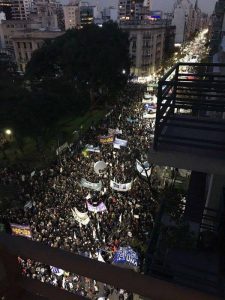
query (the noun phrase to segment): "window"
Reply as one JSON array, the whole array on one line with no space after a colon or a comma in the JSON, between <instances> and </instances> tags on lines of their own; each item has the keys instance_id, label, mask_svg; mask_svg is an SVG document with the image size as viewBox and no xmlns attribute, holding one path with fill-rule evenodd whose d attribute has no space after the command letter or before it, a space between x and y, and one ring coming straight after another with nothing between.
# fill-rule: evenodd
<instances>
[{"instance_id":1,"label":"window","mask_svg":"<svg viewBox=\"0 0 225 300\"><path fill-rule=\"evenodd\" d=\"M23 43L25 50L26 48L26 43L25 42Z\"/></svg>"},{"instance_id":2,"label":"window","mask_svg":"<svg viewBox=\"0 0 225 300\"><path fill-rule=\"evenodd\" d=\"M20 42L17 42L17 46L19 50L20 48Z\"/></svg>"},{"instance_id":3,"label":"window","mask_svg":"<svg viewBox=\"0 0 225 300\"><path fill-rule=\"evenodd\" d=\"M32 49L32 44L33 43L29 42L30 49Z\"/></svg>"}]
</instances>

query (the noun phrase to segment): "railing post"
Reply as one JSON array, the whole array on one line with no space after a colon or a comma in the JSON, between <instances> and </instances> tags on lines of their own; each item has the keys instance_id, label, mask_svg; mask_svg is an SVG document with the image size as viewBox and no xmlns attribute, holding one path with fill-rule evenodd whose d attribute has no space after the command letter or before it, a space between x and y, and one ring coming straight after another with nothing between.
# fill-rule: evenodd
<instances>
[{"instance_id":1,"label":"railing post","mask_svg":"<svg viewBox=\"0 0 225 300\"><path fill-rule=\"evenodd\" d=\"M8 300L10 300L21 299L24 292L24 289L23 289L19 286L19 282L22 275L21 274L20 269L19 271L18 258L14 255L10 254L3 246L0 246L0 263L2 267L0 273L1 271L0 284L0 296L4 297Z\"/></svg>"},{"instance_id":2,"label":"railing post","mask_svg":"<svg viewBox=\"0 0 225 300\"><path fill-rule=\"evenodd\" d=\"M162 83L160 80L158 83L157 101L157 105L156 116L155 124L154 141L153 148L156 152L158 149L158 141L160 133L160 112L162 101Z\"/></svg>"},{"instance_id":3,"label":"railing post","mask_svg":"<svg viewBox=\"0 0 225 300\"><path fill-rule=\"evenodd\" d=\"M172 98L173 96L172 103L172 114L174 115L176 101L177 93L177 85L178 81L179 67L181 65L177 64L176 66L174 80L174 85L173 83L174 87L173 93L172 96L173 94Z\"/></svg>"}]
</instances>

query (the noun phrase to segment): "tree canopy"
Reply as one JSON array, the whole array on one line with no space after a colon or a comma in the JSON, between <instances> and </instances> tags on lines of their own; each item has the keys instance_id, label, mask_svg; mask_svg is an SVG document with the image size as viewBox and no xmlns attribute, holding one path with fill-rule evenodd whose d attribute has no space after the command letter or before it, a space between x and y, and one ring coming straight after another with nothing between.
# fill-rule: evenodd
<instances>
[{"instance_id":1,"label":"tree canopy","mask_svg":"<svg viewBox=\"0 0 225 300\"><path fill-rule=\"evenodd\" d=\"M63 35L50 42L49 41L41 48L34 52L32 58L27 67L26 73L26 77L31 80L35 79L44 80L47 78L66 80L70 82L80 89L88 90L92 99L94 95L97 96L114 94L122 89L127 81L130 69L129 46L129 42L128 35L121 30L116 23L109 22L100 27L94 24L87 26L80 30L76 29L69 30Z\"/></svg>"},{"instance_id":2,"label":"tree canopy","mask_svg":"<svg viewBox=\"0 0 225 300\"><path fill-rule=\"evenodd\" d=\"M0 59L0 86L1 90L0 109L0 132L4 132L6 128L12 129L14 137L21 151L24 144L24 139L28 137L35 141L35 145L47 143L64 131L60 128L60 124L65 124L65 120L70 120L85 115L98 100L102 103L110 101L114 102L117 96L126 84L129 76L130 67L129 50L129 42L127 34L121 31L117 24L113 23L106 23L101 27L94 25L87 26L82 29L76 30L69 30L61 36L53 40L46 41L42 47L33 53L31 61L28 63L26 72L24 77L19 75L13 65L4 57Z\"/></svg>"}]
</instances>

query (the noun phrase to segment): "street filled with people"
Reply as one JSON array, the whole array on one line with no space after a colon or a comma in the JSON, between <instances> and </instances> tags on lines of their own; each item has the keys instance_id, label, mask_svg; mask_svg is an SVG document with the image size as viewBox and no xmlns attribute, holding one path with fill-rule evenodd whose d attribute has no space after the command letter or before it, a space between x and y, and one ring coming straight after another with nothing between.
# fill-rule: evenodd
<instances>
[{"instance_id":1,"label":"street filled with people","mask_svg":"<svg viewBox=\"0 0 225 300\"><path fill-rule=\"evenodd\" d=\"M18 189L18 200L23 203L24 207L8 209L0 215L1 222L9 225L13 234L25 236L35 241L107 263L118 264L122 263L136 271L142 271L145 261L145 255L153 227L159 204L157 194L161 183L161 179L157 172L153 171L147 161L147 152L152 145L156 112L156 90L152 87L157 85L157 76L151 82L147 91L146 85L130 82L123 94L99 124L92 124L88 130L84 133L72 144L66 143L57 149L57 160L48 168L30 173L5 168L1 170L0 185L16 185ZM24 276L42 281L92 299L132 299L132 294L126 291L110 287L90 279L73 274L55 267L32 261L28 258L18 258Z\"/></svg>"},{"instance_id":2,"label":"street filled with people","mask_svg":"<svg viewBox=\"0 0 225 300\"><path fill-rule=\"evenodd\" d=\"M20 188L20 199L25 204L23 209L11 209L1 216L6 221L10 223L12 232L16 234L26 229L30 234L29 238L46 244L52 247L56 247L108 263L112 263L116 252L122 247L128 247L136 244L138 258L132 265L140 270L143 264L144 255L141 249L142 245L147 245L152 228L157 203L149 186L147 178L138 171L137 162L140 162L139 167L146 168L142 164L146 159L147 152L151 143L152 136L154 129L154 120L156 107L155 98L148 93L143 101L143 85L131 83L118 102L99 124L91 126L89 130L83 134L77 142L65 148L61 147L57 150L58 159L50 168L28 174L17 172L8 173L6 169L2 171L1 184L17 183ZM70 274L52 266L46 266L40 263L19 258L24 276L38 279L66 289L73 292L89 296L92 300L95 295L99 295L99 287L95 282ZM157 176L152 174L151 181L157 190ZM122 295L122 291L118 291L118 295Z\"/></svg>"}]
</instances>

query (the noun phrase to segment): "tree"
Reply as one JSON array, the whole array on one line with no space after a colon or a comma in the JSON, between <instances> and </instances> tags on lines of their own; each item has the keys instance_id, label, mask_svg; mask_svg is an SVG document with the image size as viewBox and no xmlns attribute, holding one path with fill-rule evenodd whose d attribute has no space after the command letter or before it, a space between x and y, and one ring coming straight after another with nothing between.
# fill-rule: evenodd
<instances>
[{"instance_id":1,"label":"tree","mask_svg":"<svg viewBox=\"0 0 225 300\"><path fill-rule=\"evenodd\" d=\"M130 69L129 44L128 35L121 30L116 23L104 23L102 28L93 24L82 29L77 29L69 30L63 35L50 42L48 42L41 48L34 52L32 58L27 67L26 76L29 80L46 80L47 78L58 79L69 82L78 89L88 90L92 103L96 98L111 97L117 94L126 84L129 74Z\"/></svg>"}]
</instances>

